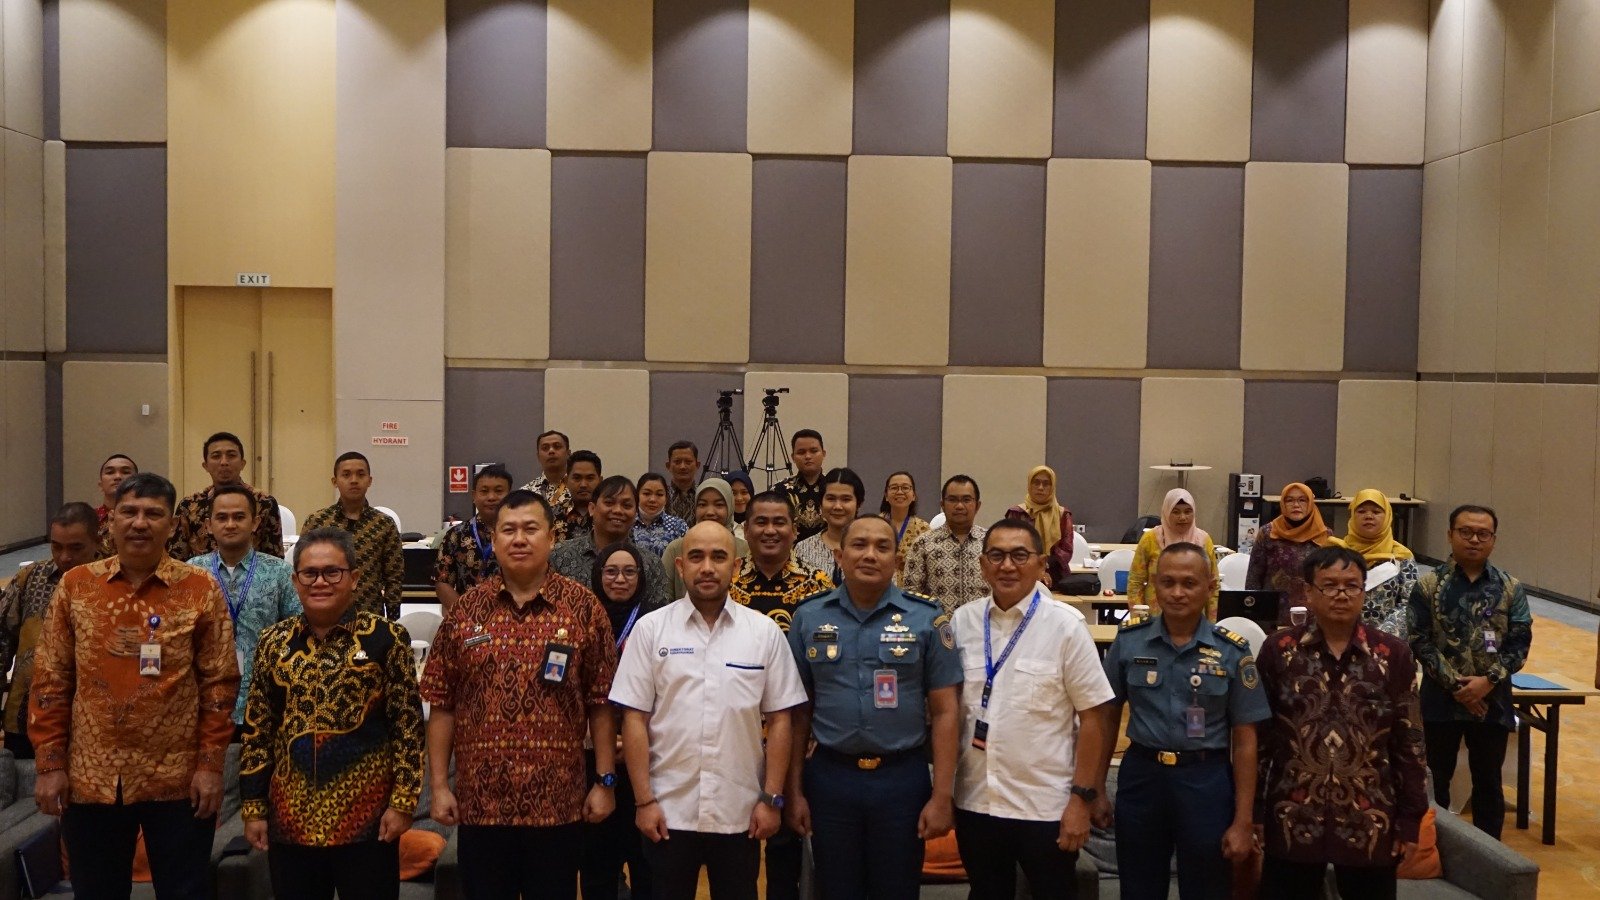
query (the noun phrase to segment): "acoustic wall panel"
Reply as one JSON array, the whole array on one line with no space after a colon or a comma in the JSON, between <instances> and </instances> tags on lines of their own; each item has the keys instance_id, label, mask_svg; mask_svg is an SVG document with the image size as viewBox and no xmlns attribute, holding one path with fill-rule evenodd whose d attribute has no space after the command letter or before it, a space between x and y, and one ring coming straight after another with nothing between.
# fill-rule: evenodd
<instances>
[{"instance_id":1,"label":"acoustic wall panel","mask_svg":"<svg viewBox=\"0 0 1600 900\"><path fill-rule=\"evenodd\" d=\"M1495 563L1532 584L1542 584L1542 574L1536 566L1543 514L1540 508L1542 451L1529 452L1528 436L1542 434L1541 400L1546 385L1522 383L1501 383L1493 385L1493 456L1490 482L1486 486L1500 521L1494 552Z\"/></svg>"},{"instance_id":2,"label":"acoustic wall panel","mask_svg":"<svg viewBox=\"0 0 1600 900\"><path fill-rule=\"evenodd\" d=\"M1505 48L1506 37L1503 13L1499 4L1488 2L1468 2L1464 10L1462 53L1462 83L1461 150L1466 151L1500 139L1502 135L1504 107Z\"/></svg>"},{"instance_id":3,"label":"acoustic wall panel","mask_svg":"<svg viewBox=\"0 0 1600 900\"><path fill-rule=\"evenodd\" d=\"M59 77L60 137L69 141L161 142L167 139L167 26L164 0L59 0Z\"/></svg>"},{"instance_id":4,"label":"acoustic wall panel","mask_svg":"<svg viewBox=\"0 0 1600 900\"><path fill-rule=\"evenodd\" d=\"M1555 0L1523 0L1502 5L1505 37L1503 88L1504 100L1502 136L1509 137L1551 124L1552 119Z\"/></svg>"},{"instance_id":5,"label":"acoustic wall panel","mask_svg":"<svg viewBox=\"0 0 1600 900\"><path fill-rule=\"evenodd\" d=\"M1409 547L1417 553L1441 560L1448 555L1447 516L1449 509L1452 424L1453 383L1438 381L1423 381L1416 384L1417 396L1415 429L1416 465L1415 497L1425 500L1428 505L1414 512Z\"/></svg>"},{"instance_id":6,"label":"acoustic wall panel","mask_svg":"<svg viewBox=\"0 0 1600 900\"><path fill-rule=\"evenodd\" d=\"M750 360L759 363L839 364L844 361L847 161L843 159L762 158L754 159L751 250Z\"/></svg>"},{"instance_id":7,"label":"acoustic wall panel","mask_svg":"<svg viewBox=\"0 0 1600 900\"><path fill-rule=\"evenodd\" d=\"M1600 390L1593 385L1569 385L1547 384L1541 386L1540 422L1535 443L1538 449L1539 491L1537 500L1539 515L1534 531L1534 560L1540 587L1583 599L1592 598L1594 525L1596 513L1596 472L1597 418L1600 414Z\"/></svg>"},{"instance_id":8,"label":"acoustic wall panel","mask_svg":"<svg viewBox=\"0 0 1600 900\"><path fill-rule=\"evenodd\" d=\"M601 4L584 0L548 0L547 140L551 149L600 150L649 150L652 142L652 0L610 0Z\"/></svg>"},{"instance_id":9,"label":"acoustic wall panel","mask_svg":"<svg viewBox=\"0 0 1600 900\"><path fill-rule=\"evenodd\" d=\"M67 348L66 257L66 147L62 141L47 141L44 145L43 161L44 195L44 268L45 352L62 354Z\"/></svg>"},{"instance_id":10,"label":"acoustic wall panel","mask_svg":"<svg viewBox=\"0 0 1600 900\"><path fill-rule=\"evenodd\" d=\"M515 480L514 488L531 480L540 473L535 437L547 427L567 432L576 450L584 446L585 435L571 431L571 423L554 422L545 416L544 371L532 369L445 368L445 386L443 452L445 465L451 466L498 462L507 466ZM446 511L465 518L472 513L470 494L449 494L447 481L438 488L443 493Z\"/></svg>"},{"instance_id":11,"label":"acoustic wall panel","mask_svg":"<svg viewBox=\"0 0 1600 900\"><path fill-rule=\"evenodd\" d=\"M1051 155L1054 65L1054 0L952 0L950 8L948 151L951 156L1044 158Z\"/></svg>"},{"instance_id":12,"label":"acoustic wall panel","mask_svg":"<svg viewBox=\"0 0 1600 900\"><path fill-rule=\"evenodd\" d=\"M1600 254L1594 251L1600 244L1600 168L1594 161L1600 158L1600 114L1589 114L1559 123L1551 129L1550 184L1548 218L1548 312L1543 329L1546 369L1553 372L1593 372L1600 367L1600 346L1594 338L1600 331Z\"/></svg>"},{"instance_id":13,"label":"acoustic wall panel","mask_svg":"<svg viewBox=\"0 0 1600 900\"><path fill-rule=\"evenodd\" d=\"M1211 470L1189 473L1186 483L1197 503L1197 524L1214 535L1225 534L1228 473L1243 471L1244 397L1245 382L1237 379L1209 378L1145 378L1142 384L1140 403L1139 457L1140 475L1139 506L1140 512L1157 510L1167 491L1179 485L1177 473L1152 470L1149 466L1179 461L1211 466Z\"/></svg>"},{"instance_id":14,"label":"acoustic wall panel","mask_svg":"<svg viewBox=\"0 0 1600 900\"><path fill-rule=\"evenodd\" d=\"M1600 8L1588 0L1557 0L1555 8L1553 67L1553 120L1558 122L1577 116L1600 110Z\"/></svg>"},{"instance_id":15,"label":"acoustic wall panel","mask_svg":"<svg viewBox=\"0 0 1600 900\"><path fill-rule=\"evenodd\" d=\"M1378 488L1390 497L1405 493L1417 497L1418 381L1345 380L1338 383L1336 461L1333 486L1347 497L1366 487Z\"/></svg>"},{"instance_id":16,"label":"acoustic wall panel","mask_svg":"<svg viewBox=\"0 0 1600 900\"><path fill-rule=\"evenodd\" d=\"M45 138L43 109L44 95L44 0L5 0L0 5L0 40L3 44L3 120L5 128L41 140Z\"/></svg>"},{"instance_id":17,"label":"acoustic wall panel","mask_svg":"<svg viewBox=\"0 0 1600 900\"><path fill-rule=\"evenodd\" d=\"M165 353L167 349L168 261L167 151L161 147L86 145L65 148L66 337L69 352Z\"/></svg>"},{"instance_id":18,"label":"acoustic wall panel","mask_svg":"<svg viewBox=\"0 0 1600 900\"><path fill-rule=\"evenodd\" d=\"M747 102L749 34L747 0L654 0L653 149L672 151L745 152L747 144Z\"/></svg>"},{"instance_id":19,"label":"acoustic wall panel","mask_svg":"<svg viewBox=\"0 0 1600 900\"><path fill-rule=\"evenodd\" d=\"M1345 162L1356 164L1416 165L1423 161L1427 112L1429 51L1428 0L1350 0L1345 125Z\"/></svg>"},{"instance_id":20,"label":"acoustic wall panel","mask_svg":"<svg viewBox=\"0 0 1600 900\"><path fill-rule=\"evenodd\" d=\"M1336 460L1339 386L1333 382L1287 381L1250 381L1245 383L1244 402L1243 471L1261 474L1264 492L1275 492L1285 484L1314 477L1336 477ZM1342 485L1335 485L1339 489L1352 494Z\"/></svg>"},{"instance_id":21,"label":"acoustic wall panel","mask_svg":"<svg viewBox=\"0 0 1600 900\"><path fill-rule=\"evenodd\" d=\"M1244 194L1244 167L1157 165L1152 168L1147 366L1155 368L1200 369L1233 369L1239 367Z\"/></svg>"},{"instance_id":22,"label":"acoustic wall panel","mask_svg":"<svg viewBox=\"0 0 1600 900\"><path fill-rule=\"evenodd\" d=\"M1425 160L1430 162L1460 153L1463 108L1462 87L1465 11L1469 0L1430 0L1430 25L1427 56L1427 78L1425 116Z\"/></svg>"},{"instance_id":23,"label":"acoustic wall panel","mask_svg":"<svg viewBox=\"0 0 1600 900\"><path fill-rule=\"evenodd\" d=\"M1344 371L1416 372L1418 350L1418 305L1422 234L1423 168L1352 167L1349 171L1349 216L1346 273Z\"/></svg>"},{"instance_id":24,"label":"acoustic wall panel","mask_svg":"<svg viewBox=\"0 0 1600 900\"><path fill-rule=\"evenodd\" d=\"M1423 166L1423 179L1418 314L1418 368L1424 372L1451 372L1454 358L1455 287L1460 198L1459 193L1460 156L1449 156Z\"/></svg>"},{"instance_id":25,"label":"acoustic wall panel","mask_svg":"<svg viewBox=\"0 0 1600 900\"><path fill-rule=\"evenodd\" d=\"M945 157L857 156L850 158L846 264L846 306L845 361L850 364L910 365L944 365L948 362L952 185L952 161Z\"/></svg>"},{"instance_id":26,"label":"acoustic wall panel","mask_svg":"<svg viewBox=\"0 0 1600 900\"><path fill-rule=\"evenodd\" d=\"M852 439L851 448L852 467L865 481L867 500L861 512L876 512L880 507L885 483L892 472L904 470L911 474L917 496L917 515L928 521L939 512L942 481L956 470L945 471L941 465L941 440L942 378L935 376L860 376L851 379L849 427Z\"/></svg>"},{"instance_id":27,"label":"acoustic wall panel","mask_svg":"<svg viewBox=\"0 0 1600 900\"><path fill-rule=\"evenodd\" d=\"M164 363L66 361L62 367L62 476L65 498L99 503L97 480L100 463L113 452L126 453L140 465L141 471L152 471L179 480L169 467L169 445L168 365ZM195 458L185 454L183 462L193 466ZM151 414L142 414L146 403Z\"/></svg>"},{"instance_id":28,"label":"acoustic wall panel","mask_svg":"<svg viewBox=\"0 0 1600 900\"><path fill-rule=\"evenodd\" d=\"M573 442L573 449L591 449L601 457L605 473L635 476L649 469L650 373L643 370L621 369L551 368L544 373L544 416L547 426L567 433ZM596 398L605 398L605 402L597 403Z\"/></svg>"},{"instance_id":29,"label":"acoustic wall panel","mask_svg":"<svg viewBox=\"0 0 1600 900\"><path fill-rule=\"evenodd\" d=\"M3 134L3 238L5 319L2 346L8 351L44 352L46 348L45 262L44 243L44 146L42 140L17 131L5 130Z\"/></svg>"},{"instance_id":30,"label":"acoustic wall panel","mask_svg":"<svg viewBox=\"0 0 1600 900\"><path fill-rule=\"evenodd\" d=\"M1046 378L1030 376L950 375L943 380L942 464L947 473L964 472L976 480L980 487L982 507L977 516L977 525L986 526L1003 517L1007 507L1024 500L1029 470L1045 462L1048 396ZM1060 483L1058 471L1058 490L1071 487ZM994 436L1003 434L1006 439L997 441Z\"/></svg>"},{"instance_id":31,"label":"acoustic wall panel","mask_svg":"<svg viewBox=\"0 0 1600 900\"><path fill-rule=\"evenodd\" d=\"M865 0L855 5L853 153L860 154L896 154L942 156L947 153L948 125L950 38L949 0Z\"/></svg>"},{"instance_id":32,"label":"acoustic wall panel","mask_svg":"<svg viewBox=\"0 0 1600 900\"><path fill-rule=\"evenodd\" d=\"M1147 156L1153 160L1241 161L1249 159L1251 118L1253 0L1151 0Z\"/></svg>"},{"instance_id":33,"label":"acoustic wall panel","mask_svg":"<svg viewBox=\"0 0 1600 900\"><path fill-rule=\"evenodd\" d=\"M644 291L647 160L641 156L560 154L552 160L550 352L555 359L643 359L645 350Z\"/></svg>"},{"instance_id":34,"label":"acoustic wall panel","mask_svg":"<svg viewBox=\"0 0 1600 900\"><path fill-rule=\"evenodd\" d=\"M1042 314L1046 188L1046 166L1040 161L959 161L954 163L950 295L950 365L999 366L1036 366L1041 364L1041 342L1037 340Z\"/></svg>"},{"instance_id":35,"label":"acoustic wall panel","mask_svg":"<svg viewBox=\"0 0 1600 900\"><path fill-rule=\"evenodd\" d=\"M544 0L451 0L446 5L447 26L446 121L447 145L453 147L511 148L534 148L546 146L547 12Z\"/></svg>"},{"instance_id":36,"label":"acoustic wall panel","mask_svg":"<svg viewBox=\"0 0 1600 900\"><path fill-rule=\"evenodd\" d=\"M1492 492L1493 464L1495 442L1492 436L1487 441L1482 433L1485 419L1493 422L1496 414L1496 385L1483 382L1458 382L1453 384L1451 406L1448 490L1441 505L1446 513L1457 505L1468 503L1492 505L1497 501ZM1448 528L1447 515L1437 529L1443 537Z\"/></svg>"},{"instance_id":37,"label":"acoustic wall panel","mask_svg":"<svg viewBox=\"0 0 1600 900\"><path fill-rule=\"evenodd\" d=\"M548 151L452 148L446 152L446 233L445 356L456 358L545 359L550 355L550 230L551 158Z\"/></svg>"},{"instance_id":38,"label":"acoustic wall panel","mask_svg":"<svg viewBox=\"0 0 1600 900\"><path fill-rule=\"evenodd\" d=\"M1348 231L1348 172L1343 164L1251 163L1246 166L1240 365L1246 369L1339 371L1343 363L1346 250Z\"/></svg>"},{"instance_id":39,"label":"acoustic wall panel","mask_svg":"<svg viewBox=\"0 0 1600 900\"><path fill-rule=\"evenodd\" d=\"M778 394L779 405L776 411L783 439L781 446L785 454L790 449L793 433L803 429L814 429L822 435L826 454L824 469L850 466L850 443L849 420L851 377L841 373L763 370L746 372L744 379L744 434L746 455L758 454L757 467L750 471L757 490L767 487L767 474L763 469L769 458L782 460L771 440L762 441L764 416L763 398L765 389L790 388L788 393ZM779 471L773 474L774 481L787 477L786 473Z\"/></svg>"},{"instance_id":40,"label":"acoustic wall panel","mask_svg":"<svg viewBox=\"0 0 1600 900\"><path fill-rule=\"evenodd\" d=\"M749 4L748 145L750 153L779 153L847 155L852 151L853 91L854 0L751 0Z\"/></svg>"},{"instance_id":41,"label":"acoustic wall panel","mask_svg":"<svg viewBox=\"0 0 1600 900\"><path fill-rule=\"evenodd\" d=\"M1500 169L1502 145L1494 143L1461 154L1455 290L1453 297L1454 319L1453 338L1454 372L1479 372L1491 369L1494 360L1500 235L1499 223L1501 200Z\"/></svg>"},{"instance_id":42,"label":"acoustic wall panel","mask_svg":"<svg viewBox=\"0 0 1600 900\"><path fill-rule=\"evenodd\" d=\"M1551 142L1549 128L1540 128L1505 139L1501 145L1501 190L1496 321L1508 324L1495 330L1496 346L1494 372L1546 372L1545 330L1548 326L1548 222ZM1591 334L1590 345L1598 343Z\"/></svg>"},{"instance_id":43,"label":"acoustic wall panel","mask_svg":"<svg viewBox=\"0 0 1600 900\"><path fill-rule=\"evenodd\" d=\"M743 389L744 376L733 372L651 372L650 377L650 418L647 454L649 469L664 474L670 473L667 467L668 446L679 440L689 440L696 443L702 465L717 464L718 471L725 460L739 459L731 468L742 468L749 457L747 448L736 454L731 443L726 446L726 457L719 447L714 460L712 442L718 431L719 414L717 405L720 391ZM745 397L732 396L730 415L736 435L743 431ZM628 474L635 479L644 472L626 473L618 471L609 474Z\"/></svg>"},{"instance_id":44,"label":"acoustic wall panel","mask_svg":"<svg viewBox=\"0 0 1600 900\"><path fill-rule=\"evenodd\" d=\"M1048 165L1048 195L1045 228L1043 365L1068 367L1143 368L1146 360L1151 269L1151 166L1145 160L1092 160L1052 159Z\"/></svg>"},{"instance_id":45,"label":"acoustic wall panel","mask_svg":"<svg viewBox=\"0 0 1600 900\"><path fill-rule=\"evenodd\" d=\"M42 361L13 361L0 361L0 416L5 426L0 441L5 468L0 473L0 544L7 544L46 535L49 511L46 507L46 364Z\"/></svg>"},{"instance_id":46,"label":"acoustic wall panel","mask_svg":"<svg viewBox=\"0 0 1600 900\"><path fill-rule=\"evenodd\" d=\"M1349 18L1346 2L1302 4L1293 0L1257 0L1254 11L1253 88L1250 159L1258 161L1339 162L1344 160L1348 36Z\"/></svg>"},{"instance_id":47,"label":"acoustic wall panel","mask_svg":"<svg viewBox=\"0 0 1600 900\"><path fill-rule=\"evenodd\" d=\"M1075 523L1083 525L1091 541L1118 541L1139 515L1140 460L1128 450L1140 443L1140 381L1136 379L1102 379L1050 378L1048 385L1047 463L1057 472L1064 504L1073 510Z\"/></svg>"},{"instance_id":48,"label":"acoustic wall panel","mask_svg":"<svg viewBox=\"0 0 1600 900\"><path fill-rule=\"evenodd\" d=\"M648 159L645 289L645 358L652 360L702 363L709 362L744 363L750 359L750 319L752 158L744 153L653 153Z\"/></svg>"},{"instance_id":49,"label":"acoustic wall panel","mask_svg":"<svg viewBox=\"0 0 1600 900\"><path fill-rule=\"evenodd\" d=\"M1056 67L1053 157L1144 159L1146 144L1146 107L1149 72L1149 0L1057 0L1055 23Z\"/></svg>"}]
</instances>

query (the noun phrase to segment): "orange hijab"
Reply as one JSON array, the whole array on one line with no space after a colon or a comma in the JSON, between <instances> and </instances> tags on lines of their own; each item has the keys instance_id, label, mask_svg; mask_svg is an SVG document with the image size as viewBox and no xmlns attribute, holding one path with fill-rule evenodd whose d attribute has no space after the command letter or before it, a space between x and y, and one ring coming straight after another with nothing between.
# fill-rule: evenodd
<instances>
[{"instance_id":1,"label":"orange hijab","mask_svg":"<svg viewBox=\"0 0 1600 900\"><path fill-rule=\"evenodd\" d=\"M1296 482L1285 486L1280 495L1280 515L1270 523L1271 538L1300 543L1313 542L1320 546L1328 546L1336 542L1326 526L1314 501L1314 494L1306 484ZM1297 526L1292 524L1282 512L1281 498L1288 496L1293 491L1299 491L1305 496L1310 507L1309 515Z\"/></svg>"}]
</instances>

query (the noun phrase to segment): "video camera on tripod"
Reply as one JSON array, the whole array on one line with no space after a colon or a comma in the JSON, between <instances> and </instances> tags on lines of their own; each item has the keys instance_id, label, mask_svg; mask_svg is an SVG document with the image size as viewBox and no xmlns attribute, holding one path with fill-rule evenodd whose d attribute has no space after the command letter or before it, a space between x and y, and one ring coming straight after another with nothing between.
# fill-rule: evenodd
<instances>
[{"instance_id":1,"label":"video camera on tripod","mask_svg":"<svg viewBox=\"0 0 1600 900\"><path fill-rule=\"evenodd\" d=\"M741 467L752 475L759 471L767 473L767 490L777 482L793 474L793 468L778 418L779 395L789 393L789 387L764 388L762 400L763 418L760 432L754 443L750 457L745 460L738 433L732 421L733 397L745 393L742 389L719 390L717 399L718 423L716 432L710 443L703 471L703 477L714 473L723 476Z\"/></svg>"}]
</instances>

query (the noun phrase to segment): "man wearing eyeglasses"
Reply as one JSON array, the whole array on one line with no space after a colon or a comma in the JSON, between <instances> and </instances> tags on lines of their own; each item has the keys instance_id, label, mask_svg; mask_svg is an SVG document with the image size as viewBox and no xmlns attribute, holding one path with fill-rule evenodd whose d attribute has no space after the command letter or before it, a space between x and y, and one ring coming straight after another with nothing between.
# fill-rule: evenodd
<instances>
[{"instance_id":1,"label":"man wearing eyeglasses","mask_svg":"<svg viewBox=\"0 0 1600 900\"><path fill-rule=\"evenodd\" d=\"M1524 666L1531 643L1531 615L1522 583L1490 562L1498 526L1497 514L1486 506L1464 505L1453 510L1449 519L1451 558L1432 571L1423 573L1409 600L1409 625L1412 649L1424 673L1420 695L1428 764L1433 773L1435 801L1449 809L1450 787L1461 742L1466 743L1472 782L1472 822L1497 840L1502 832L1505 806L1501 779L1508 732L1516 729L1512 706L1511 676Z\"/></svg>"},{"instance_id":2,"label":"man wearing eyeglasses","mask_svg":"<svg viewBox=\"0 0 1600 900\"><path fill-rule=\"evenodd\" d=\"M1081 613L1055 600L1039 585L1047 576L1042 541L1031 521L1005 519L988 528L981 568L992 593L960 608L951 616L964 669L962 746L955 785L957 843L971 884L970 900L1013 900L1019 864L1028 882L1030 895L1038 900L1069 900L1077 896L1074 870L1078 852L1088 837L1097 785L1103 780L1101 744L1114 736L1109 703L1114 696Z\"/></svg>"},{"instance_id":3,"label":"man wearing eyeglasses","mask_svg":"<svg viewBox=\"0 0 1600 900\"><path fill-rule=\"evenodd\" d=\"M304 613L266 628L256 649L255 670L246 703L244 743L240 764L241 813L250 845L266 852L274 895L288 897L388 900L398 897L399 837L410 828L421 790L423 731L422 709L407 629L370 611L353 609L359 579L354 538L345 530L331 526L304 532L293 549L294 582Z\"/></svg>"},{"instance_id":4,"label":"man wearing eyeglasses","mask_svg":"<svg viewBox=\"0 0 1600 900\"><path fill-rule=\"evenodd\" d=\"M970 476L959 474L946 479L941 492L941 507L946 522L922 535L907 551L901 584L906 590L935 598L948 614L966 603L983 596L987 591L979 561L984 530L974 524L982 504L978 484Z\"/></svg>"}]
</instances>

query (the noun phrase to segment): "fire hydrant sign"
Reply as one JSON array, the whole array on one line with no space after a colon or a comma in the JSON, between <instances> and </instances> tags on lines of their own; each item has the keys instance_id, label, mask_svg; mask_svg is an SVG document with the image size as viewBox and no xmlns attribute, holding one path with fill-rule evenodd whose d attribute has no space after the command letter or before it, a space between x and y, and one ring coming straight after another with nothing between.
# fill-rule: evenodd
<instances>
[{"instance_id":1,"label":"fire hydrant sign","mask_svg":"<svg viewBox=\"0 0 1600 900\"><path fill-rule=\"evenodd\" d=\"M409 437L405 436L389 435L376 435L371 438L371 446L409 446Z\"/></svg>"},{"instance_id":2,"label":"fire hydrant sign","mask_svg":"<svg viewBox=\"0 0 1600 900\"><path fill-rule=\"evenodd\" d=\"M469 481L468 466L450 466L448 471L449 487L449 493L467 493Z\"/></svg>"}]
</instances>

